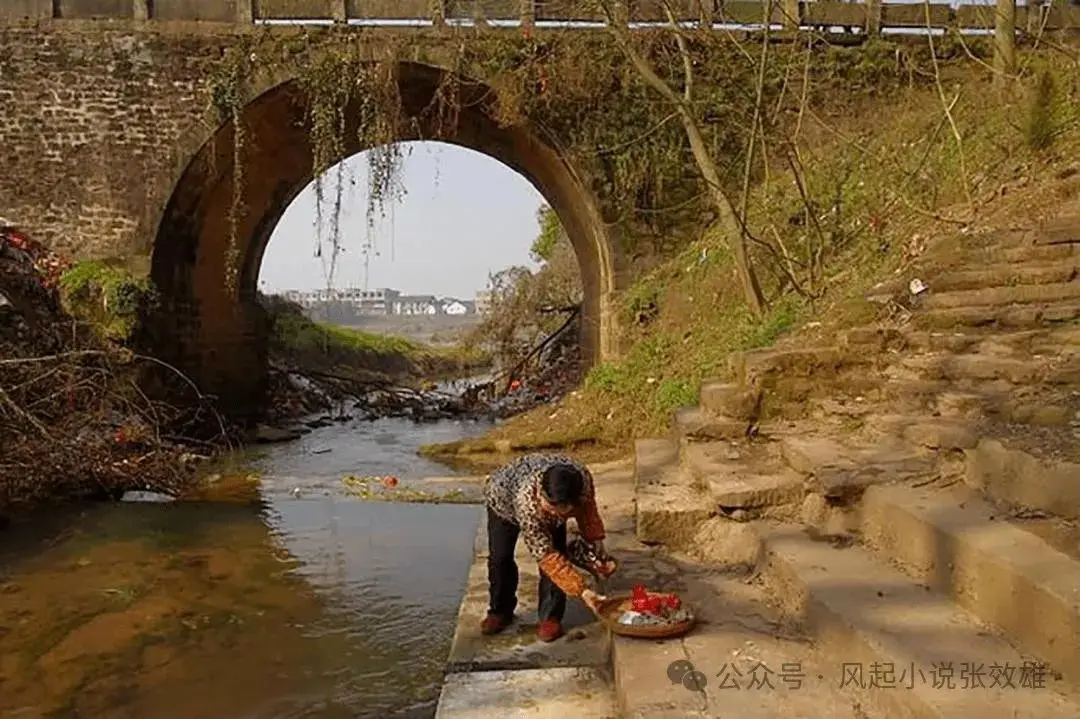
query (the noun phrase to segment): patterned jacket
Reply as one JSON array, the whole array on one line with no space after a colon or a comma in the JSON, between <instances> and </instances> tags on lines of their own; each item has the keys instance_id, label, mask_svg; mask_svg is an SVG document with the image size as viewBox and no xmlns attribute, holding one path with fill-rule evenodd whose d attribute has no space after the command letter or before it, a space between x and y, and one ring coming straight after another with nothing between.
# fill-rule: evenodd
<instances>
[{"instance_id":1,"label":"patterned jacket","mask_svg":"<svg viewBox=\"0 0 1080 719\"><path fill-rule=\"evenodd\" d=\"M605 539L605 528L597 510L593 477L584 465L565 456L533 454L520 458L491 473L485 487L486 505L499 517L518 526L528 551L537 561L540 569L561 589L569 596L580 596L586 587L584 580L566 555L557 551L553 545L552 533L562 520L543 511L540 505L540 487L543 474L551 466L558 464L569 464L579 468L585 479L583 499L577 512L573 515L582 538L590 543Z\"/></svg>"}]
</instances>

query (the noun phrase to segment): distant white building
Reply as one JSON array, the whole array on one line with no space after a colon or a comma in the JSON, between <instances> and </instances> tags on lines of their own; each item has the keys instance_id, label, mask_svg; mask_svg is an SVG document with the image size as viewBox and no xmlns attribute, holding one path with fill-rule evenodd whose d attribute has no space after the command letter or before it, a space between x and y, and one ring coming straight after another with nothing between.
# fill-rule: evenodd
<instances>
[{"instance_id":1,"label":"distant white building","mask_svg":"<svg viewBox=\"0 0 1080 719\"><path fill-rule=\"evenodd\" d=\"M400 295L399 291L386 288L371 290L349 290L346 301L356 306L359 313L371 315L388 315L393 313L394 303Z\"/></svg>"},{"instance_id":2,"label":"distant white building","mask_svg":"<svg viewBox=\"0 0 1080 719\"><path fill-rule=\"evenodd\" d=\"M277 295L296 303L309 310L332 304L350 306L356 314L372 316L391 315L439 315L462 316L479 312L480 302L430 295L403 295L400 291L387 288L368 290L356 288L279 291Z\"/></svg>"},{"instance_id":3,"label":"distant white building","mask_svg":"<svg viewBox=\"0 0 1080 719\"><path fill-rule=\"evenodd\" d=\"M393 314L402 315L434 315L439 314L440 305L434 295L400 295L393 304Z\"/></svg>"},{"instance_id":4,"label":"distant white building","mask_svg":"<svg viewBox=\"0 0 1080 719\"><path fill-rule=\"evenodd\" d=\"M294 290L282 291L279 295L306 308L311 308L316 305L335 302L351 305L358 314L371 315L387 315L392 313L395 301L400 295L399 291L387 288L368 290L356 288L334 288L305 291Z\"/></svg>"},{"instance_id":5,"label":"distant white building","mask_svg":"<svg viewBox=\"0 0 1080 719\"><path fill-rule=\"evenodd\" d=\"M456 300L450 300L444 302L442 306L442 310L444 314L454 316L464 315L468 313L468 309L466 305L460 301Z\"/></svg>"}]
</instances>

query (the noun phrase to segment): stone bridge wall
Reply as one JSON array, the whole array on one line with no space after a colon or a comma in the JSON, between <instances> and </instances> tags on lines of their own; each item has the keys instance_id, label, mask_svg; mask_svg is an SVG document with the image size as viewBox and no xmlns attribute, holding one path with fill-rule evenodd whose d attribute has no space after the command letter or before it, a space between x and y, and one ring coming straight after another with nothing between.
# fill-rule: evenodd
<instances>
[{"instance_id":1,"label":"stone bridge wall","mask_svg":"<svg viewBox=\"0 0 1080 719\"><path fill-rule=\"evenodd\" d=\"M150 225L167 198L160 195L161 178L175 173L176 164L185 160L174 155L179 138L207 111L207 71L230 41L230 34L210 29L171 35L166 31L144 32L102 23L48 23L33 27L0 27L0 138L0 213L57 251L81 258L135 258L136 266L148 259L154 234Z\"/></svg>"}]
</instances>

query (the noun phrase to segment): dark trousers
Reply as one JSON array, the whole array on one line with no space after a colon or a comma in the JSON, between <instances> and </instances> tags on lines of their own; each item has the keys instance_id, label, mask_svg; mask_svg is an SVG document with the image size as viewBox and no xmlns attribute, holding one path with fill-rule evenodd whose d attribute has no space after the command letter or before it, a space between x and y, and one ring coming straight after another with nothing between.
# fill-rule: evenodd
<instances>
[{"instance_id":1,"label":"dark trousers","mask_svg":"<svg viewBox=\"0 0 1080 719\"><path fill-rule=\"evenodd\" d=\"M518 569L514 554L519 534L519 527L499 517L489 508L487 512L487 520L489 544L488 571L490 594L489 612L507 618L512 618L517 605ZM538 616L540 621L551 619L561 621L565 613L567 598L565 593L561 590L541 570L539 585ZM556 550L565 553L567 541L566 524L562 523L553 531L553 543Z\"/></svg>"}]
</instances>

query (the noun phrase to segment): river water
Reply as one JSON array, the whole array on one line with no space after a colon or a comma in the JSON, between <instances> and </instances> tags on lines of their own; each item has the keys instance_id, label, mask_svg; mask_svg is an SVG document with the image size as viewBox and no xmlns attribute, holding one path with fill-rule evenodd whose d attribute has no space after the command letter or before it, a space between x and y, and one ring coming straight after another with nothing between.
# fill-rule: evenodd
<instances>
[{"instance_id":1,"label":"river water","mask_svg":"<svg viewBox=\"0 0 1080 719\"><path fill-rule=\"evenodd\" d=\"M481 434L486 425L448 421L417 426L406 420L388 419L323 427L293 443L277 445L249 465L260 476L227 501L101 504L70 508L19 521L0 536L0 716L159 719L264 719L433 716L481 509L467 504L406 504L357 500L341 482L342 475L396 475L406 487L416 478L451 475L453 471L415 455L418 445Z\"/></svg>"}]
</instances>

